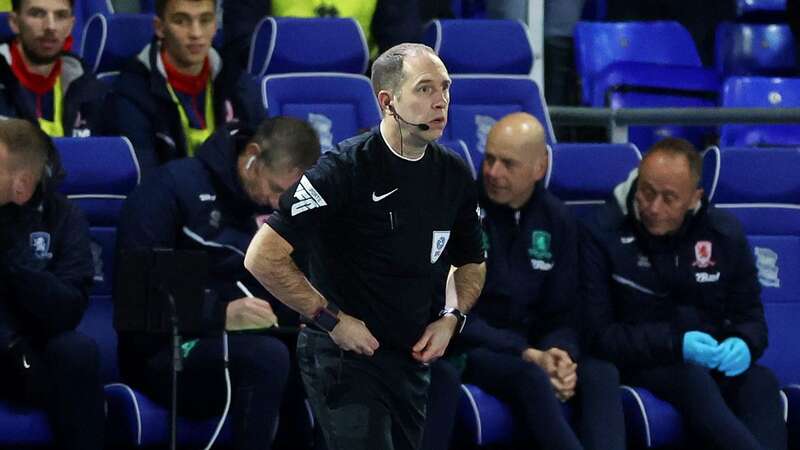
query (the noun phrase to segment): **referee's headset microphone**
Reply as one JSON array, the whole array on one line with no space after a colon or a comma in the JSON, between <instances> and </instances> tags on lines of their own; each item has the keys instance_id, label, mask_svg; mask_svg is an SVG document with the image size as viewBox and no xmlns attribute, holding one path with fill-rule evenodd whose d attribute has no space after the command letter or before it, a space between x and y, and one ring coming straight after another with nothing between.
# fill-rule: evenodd
<instances>
[{"instance_id":1,"label":"referee's headset microphone","mask_svg":"<svg viewBox=\"0 0 800 450\"><path fill-rule=\"evenodd\" d=\"M399 127L401 121L406 124L417 128L422 131L426 131L430 128L429 125L422 123L413 123L406 120L400 116L395 109L394 106L389 103L388 102L387 106L390 111L397 122ZM402 131L400 131L400 155L403 156L404 154L403 142Z\"/></svg>"},{"instance_id":2,"label":"referee's headset microphone","mask_svg":"<svg viewBox=\"0 0 800 450\"><path fill-rule=\"evenodd\" d=\"M413 123L406 120L399 115L396 111L392 104L387 105L389 109L392 113L395 118L402 122L406 124L417 128L422 131L426 131L430 129L430 126L424 123Z\"/></svg>"}]
</instances>

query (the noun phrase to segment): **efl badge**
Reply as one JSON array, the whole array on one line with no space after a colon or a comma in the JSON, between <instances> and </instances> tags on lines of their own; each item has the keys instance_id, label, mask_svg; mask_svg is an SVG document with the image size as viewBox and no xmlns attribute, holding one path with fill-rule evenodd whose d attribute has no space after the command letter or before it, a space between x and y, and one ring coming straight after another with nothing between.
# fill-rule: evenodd
<instances>
[{"instance_id":1,"label":"efl badge","mask_svg":"<svg viewBox=\"0 0 800 450\"><path fill-rule=\"evenodd\" d=\"M436 262L439 258L443 252L449 239L450 235L450 231L433 231L432 242L431 255L430 259L432 264Z\"/></svg>"},{"instance_id":2,"label":"efl badge","mask_svg":"<svg viewBox=\"0 0 800 450\"><path fill-rule=\"evenodd\" d=\"M52 258L53 254L49 252L51 240L50 234L46 232L34 232L30 234L30 245L35 259L43 260Z\"/></svg>"},{"instance_id":3,"label":"efl badge","mask_svg":"<svg viewBox=\"0 0 800 450\"><path fill-rule=\"evenodd\" d=\"M695 246L695 256L696 260L692 265L699 268L705 268L710 267L715 265L715 262L711 260L712 252L712 243L709 241L698 241Z\"/></svg>"}]
</instances>

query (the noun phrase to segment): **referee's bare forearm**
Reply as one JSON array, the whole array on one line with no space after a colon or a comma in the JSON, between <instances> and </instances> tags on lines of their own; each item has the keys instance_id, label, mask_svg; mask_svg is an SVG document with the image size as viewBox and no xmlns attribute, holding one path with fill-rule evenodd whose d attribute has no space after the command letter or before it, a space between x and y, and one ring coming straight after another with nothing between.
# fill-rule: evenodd
<instances>
[{"instance_id":1,"label":"referee's bare forearm","mask_svg":"<svg viewBox=\"0 0 800 450\"><path fill-rule=\"evenodd\" d=\"M456 268L453 274L458 303L458 308L460 312L467 313L472 308L480 294L484 284L486 271L485 263L476 264L470 263Z\"/></svg>"},{"instance_id":2,"label":"referee's bare forearm","mask_svg":"<svg viewBox=\"0 0 800 450\"><path fill-rule=\"evenodd\" d=\"M312 285L292 260L291 255L294 247L267 224L261 227L248 248L244 263L247 270L277 299L302 315L310 318L322 307L326 306L327 302L324 298Z\"/></svg>"}]
</instances>

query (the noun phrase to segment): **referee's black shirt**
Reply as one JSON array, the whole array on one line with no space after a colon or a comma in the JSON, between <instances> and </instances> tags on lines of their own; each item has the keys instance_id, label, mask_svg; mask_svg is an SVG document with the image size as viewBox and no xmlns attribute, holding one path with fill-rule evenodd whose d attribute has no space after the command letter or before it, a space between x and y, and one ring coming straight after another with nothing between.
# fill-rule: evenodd
<instances>
[{"instance_id":1,"label":"referee's black shirt","mask_svg":"<svg viewBox=\"0 0 800 450\"><path fill-rule=\"evenodd\" d=\"M483 257L475 185L465 164L459 157L435 143L429 144L422 158L415 161L402 158L390 150L378 129L341 142L337 153L327 153L290 188L281 197L279 211L271 215L267 223L294 247L311 245L310 281L329 300L337 304L344 312L364 321L383 348L410 350L442 305L444 280L449 266L483 262Z\"/></svg>"}]
</instances>

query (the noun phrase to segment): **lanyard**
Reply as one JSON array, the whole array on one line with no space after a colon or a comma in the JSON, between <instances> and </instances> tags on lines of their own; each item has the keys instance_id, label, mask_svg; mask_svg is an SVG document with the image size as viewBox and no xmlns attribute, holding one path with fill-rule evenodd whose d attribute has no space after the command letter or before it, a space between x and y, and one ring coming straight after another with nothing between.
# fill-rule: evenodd
<instances>
[{"instance_id":1,"label":"lanyard","mask_svg":"<svg viewBox=\"0 0 800 450\"><path fill-rule=\"evenodd\" d=\"M38 121L41 129L47 134L52 137L64 137L64 132L62 118L62 97L63 97L61 81L60 75L56 80L53 90L53 120L50 121L38 116ZM41 100L41 96L38 96L37 101Z\"/></svg>"},{"instance_id":2,"label":"lanyard","mask_svg":"<svg viewBox=\"0 0 800 450\"><path fill-rule=\"evenodd\" d=\"M201 129L191 128L188 116L183 105L178 98L171 85L167 82L167 88L172 99L178 108L181 123L186 139L188 156L193 156L197 148L213 133L215 126L213 103L213 95L211 83L209 80L205 95L205 128Z\"/></svg>"}]
</instances>

